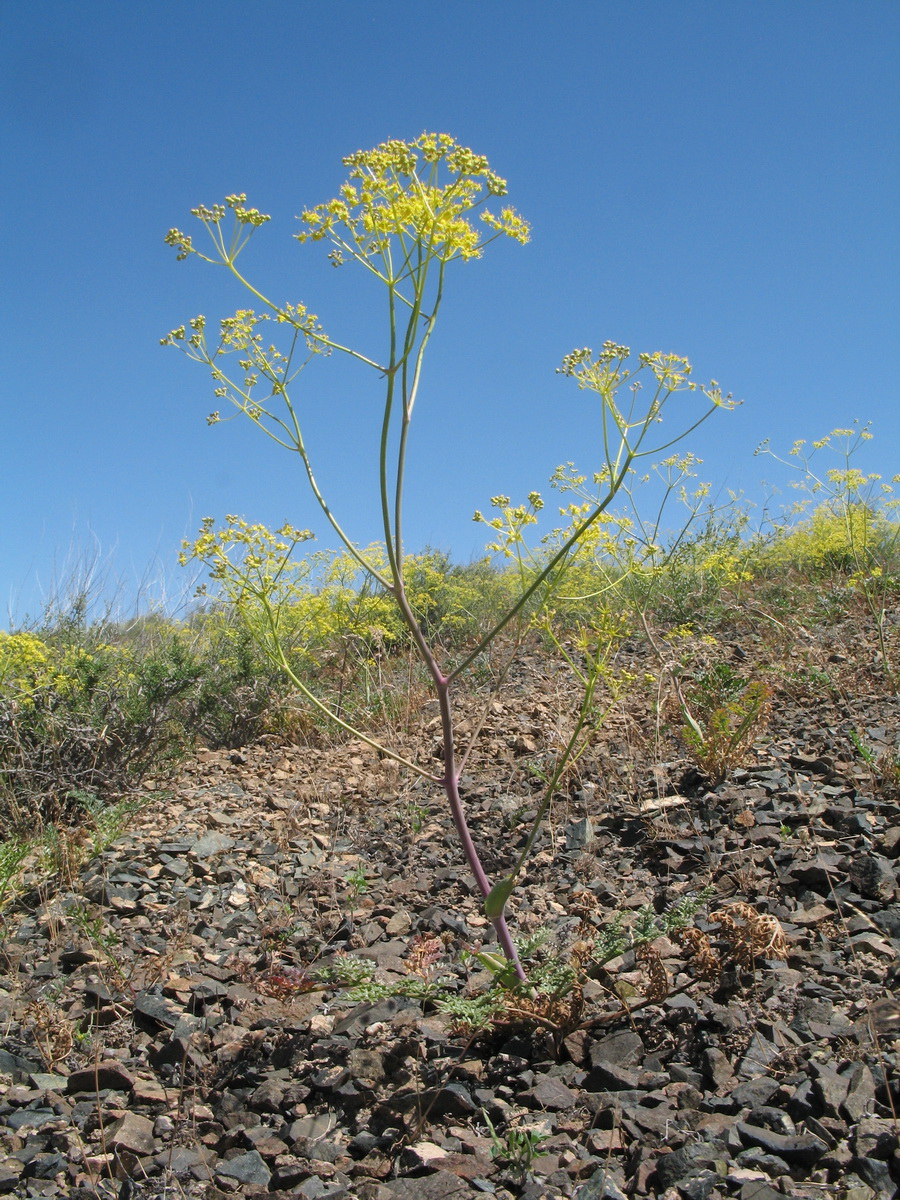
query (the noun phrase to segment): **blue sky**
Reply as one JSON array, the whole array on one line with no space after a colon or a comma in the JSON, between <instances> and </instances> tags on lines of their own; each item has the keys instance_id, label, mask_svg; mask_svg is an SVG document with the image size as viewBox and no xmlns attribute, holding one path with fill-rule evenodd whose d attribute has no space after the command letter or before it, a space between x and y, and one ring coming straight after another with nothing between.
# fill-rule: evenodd
<instances>
[{"instance_id":1,"label":"blue sky","mask_svg":"<svg viewBox=\"0 0 900 1200\"><path fill-rule=\"evenodd\" d=\"M292 460L239 422L207 428L213 398L203 369L158 346L161 335L199 311L218 319L245 302L224 274L194 260L179 264L162 240L169 227L190 225L189 208L239 190L274 219L254 240L241 264L266 290L305 301L332 333L376 350L383 343L378 294L349 270L331 272L320 249L291 241L299 211L337 194L345 153L429 130L447 132L485 156L509 184L510 200L534 225L530 246L503 245L452 272L418 407L406 527L408 549L434 544L468 560L484 542L470 515L500 491L520 498L569 458L590 469L597 432L584 396L553 372L566 352L612 339L642 350L678 351L745 402L735 414L718 414L690 444L716 488L743 488L753 496L775 472L752 451L765 436L781 447L858 419L872 421L875 440L863 465L895 474L898 455L898 151L900 8L891 0L572 2L292 2L147 4L34 0L0 5L0 144L6 212L0 232L0 303L3 322L0 625L36 613L52 587L80 562L99 561L124 596L179 593L178 547L206 515L311 526L331 545ZM305 391L311 453L343 523L362 543L379 536L370 448L379 416L377 382L324 364Z\"/></svg>"}]
</instances>

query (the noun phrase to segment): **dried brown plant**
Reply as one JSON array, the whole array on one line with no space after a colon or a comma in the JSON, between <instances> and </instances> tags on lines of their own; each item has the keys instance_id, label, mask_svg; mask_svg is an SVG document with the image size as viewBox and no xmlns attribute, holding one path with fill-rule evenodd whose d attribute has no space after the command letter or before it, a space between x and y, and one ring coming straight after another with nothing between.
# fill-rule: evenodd
<instances>
[{"instance_id":1,"label":"dried brown plant","mask_svg":"<svg viewBox=\"0 0 900 1200\"><path fill-rule=\"evenodd\" d=\"M787 947L784 933L778 920L772 915L759 913L754 906L746 902L739 901L710 913L710 921L720 927L722 938L729 943L731 956L744 968L752 967L755 957L762 956L773 959L787 959Z\"/></svg>"}]
</instances>

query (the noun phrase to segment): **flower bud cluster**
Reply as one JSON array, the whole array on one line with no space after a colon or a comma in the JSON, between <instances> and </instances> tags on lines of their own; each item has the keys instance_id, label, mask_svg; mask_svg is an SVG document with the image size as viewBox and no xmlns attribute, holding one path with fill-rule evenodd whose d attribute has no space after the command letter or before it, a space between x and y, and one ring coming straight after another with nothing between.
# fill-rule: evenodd
<instances>
[{"instance_id":1,"label":"flower bud cluster","mask_svg":"<svg viewBox=\"0 0 900 1200\"><path fill-rule=\"evenodd\" d=\"M486 239L468 218L488 198L506 195L506 182L490 170L487 159L458 144L448 135L426 133L414 142L388 141L369 151L360 151L343 159L351 178L343 184L338 197L300 214L306 229L295 235L300 242L329 239L335 248L330 257L333 265L340 266L348 256L370 264L375 258L390 261L392 239L399 239L404 265L410 262L410 243L418 244L430 255L445 262L455 258L468 259L480 257L485 244L494 237L507 236L524 244L530 239L530 227L509 205L497 215L483 210L480 218L493 233Z\"/></svg>"}]
</instances>

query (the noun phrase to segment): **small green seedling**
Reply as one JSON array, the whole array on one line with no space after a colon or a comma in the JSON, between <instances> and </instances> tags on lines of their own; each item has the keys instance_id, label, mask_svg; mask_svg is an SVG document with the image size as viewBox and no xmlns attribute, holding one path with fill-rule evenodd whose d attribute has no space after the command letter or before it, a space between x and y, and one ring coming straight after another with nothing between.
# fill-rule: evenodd
<instances>
[{"instance_id":1,"label":"small green seedling","mask_svg":"<svg viewBox=\"0 0 900 1200\"><path fill-rule=\"evenodd\" d=\"M549 1137L536 1129L511 1126L507 1129L504 1137L500 1136L486 1111L482 1108L482 1114L490 1135L492 1144L491 1154L494 1159L502 1164L517 1178L524 1179L531 1169L536 1158L547 1152L539 1150L541 1145Z\"/></svg>"},{"instance_id":2,"label":"small green seedling","mask_svg":"<svg viewBox=\"0 0 900 1200\"><path fill-rule=\"evenodd\" d=\"M346 875L345 880L353 898L355 899L365 894L368 889L368 884L364 870L361 866L356 866Z\"/></svg>"}]
</instances>

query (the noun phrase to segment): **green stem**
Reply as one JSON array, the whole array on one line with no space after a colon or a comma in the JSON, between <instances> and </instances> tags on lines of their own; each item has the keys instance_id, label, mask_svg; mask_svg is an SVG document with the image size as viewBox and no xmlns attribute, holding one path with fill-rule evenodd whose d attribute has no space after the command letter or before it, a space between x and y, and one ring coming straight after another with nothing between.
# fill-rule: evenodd
<instances>
[{"instance_id":1,"label":"green stem","mask_svg":"<svg viewBox=\"0 0 900 1200\"><path fill-rule=\"evenodd\" d=\"M278 636L278 623L271 604L264 595L258 595L265 614L271 638L269 649L270 655L304 697L320 712L333 723L381 754L407 768L420 777L432 783L442 783L442 777L424 768L389 748L341 718L336 712L318 698L297 675L286 656Z\"/></svg>"},{"instance_id":2,"label":"green stem","mask_svg":"<svg viewBox=\"0 0 900 1200\"><path fill-rule=\"evenodd\" d=\"M631 464L632 459L630 455L614 485L604 499L566 541L543 569L535 578L516 603L450 674L449 678L451 682L458 678L495 638L521 611L529 600L557 567L561 565L576 544L608 507L614 499Z\"/></svg>"},{"instance_id":3,"label":"green stem","mask_svg":"<svg viewBox=\"0 0 900 1200\"><path fill-rule=\"evenodd\" d=\"M599 678L600 650L599 645L597 655L586 678L584 694L578 718L573 731L557 760L553 774L549 781L528 837L510 877L514 879L518 876L530 854L540 828L561 780L572 764L579 759L587 747L587 740L576 754L579 740L589 720L594 695ZM598 725L602 723L609 709L599 718Z\"/></svg>"},{"instance_id":4,"label":"green stem","mask_svg":"<svg viewBox=\"0 0 900 1200\"><path fill-rule=\"evenodd\" d=\"M391 577L390 590L394 595L398 582L402 580L402 558L398 556L391 520L391 510L388 483L388 453L396 376L395 351L395 315L392 292L391 315L391 366L387 379L387 389L382 424L379 452L379 484L383 530Z\"/></svg>"},{"instance_id":5,"label":"green stem","mask_svg":"<svg viewBox=\"0 0 900 1200\"><path fill-rule=\"evenodd\" d=\"M404 354L403 379L403 412L397 458L397 467L395 487L394 526L397 559L402 563L403 551L402 526L403 504L403 493L408 436L420 380L424 354L436 323L443 287L443 265L440 270L437 293L431 313L426 319L426 326L416 354L412 380L407 391L407 365L409 354ZM411 315L410 326L419 319L422 310L417 306ZM410 344L409 353L413 350Z\"/></svg>"},{"instance_id":6,"label":"green stem","mask_svg":"<svg viewBox=\"0 0 900 1200\"><path fill-rule=\"evenodd\" d=\"M335 341L323 334L310 335L315 342L330 349L343 353L356 360L382 373L385 369L382 365L354 350ZM232 260L226 258L225 263L236 279L264 304L270 310L278 315L285 315L280 307L270 300L250 283L237 269ZM294 325L288 317L288 323Z\"/></svg>"}]
</instances>

